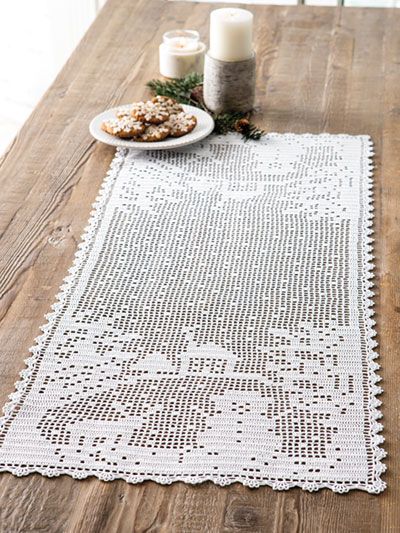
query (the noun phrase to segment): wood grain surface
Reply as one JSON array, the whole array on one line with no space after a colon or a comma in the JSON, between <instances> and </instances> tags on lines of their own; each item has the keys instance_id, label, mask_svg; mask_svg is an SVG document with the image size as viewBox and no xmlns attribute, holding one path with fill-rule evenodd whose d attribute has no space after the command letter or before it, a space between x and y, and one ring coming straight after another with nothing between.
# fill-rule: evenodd
<instances>
[{"instance_id":1,"label":"wood grain surface","mask_svg":"<svg viewBox=\"0 0 400 533\"><path fill-rule=\"evenodd\" d=\"M166 487L150 482L132 486L122 481L107 483L94 479L77 481L65 476L51 480L34 474L20 479L8 474L0 474L0 531L6 533L24 532L147 533L237 532L369 533L400 531L400 441L399 437L400 345L400 175L400 10L337 8L255 6L256 44L258 62L257 121L272 132L340 132L372 135L376 148L376 307L384 390L383 405L388 468L386 493L376 496L356 490L342 496L326 490L311 494L297 489L277 493L268 488L250 489L237 484L224 488L208 483L194 487L179 482ZM144 82L158 75L158 45L165 30L176 28L198 28L207 39L208 15L214 5L148 0L110 0L0 162L0 404L5 404L36 336L71 262L94 199L115 151L92 140L87 129L90 119L105 108L146 96Z\"/></svg>"}]
</instances>

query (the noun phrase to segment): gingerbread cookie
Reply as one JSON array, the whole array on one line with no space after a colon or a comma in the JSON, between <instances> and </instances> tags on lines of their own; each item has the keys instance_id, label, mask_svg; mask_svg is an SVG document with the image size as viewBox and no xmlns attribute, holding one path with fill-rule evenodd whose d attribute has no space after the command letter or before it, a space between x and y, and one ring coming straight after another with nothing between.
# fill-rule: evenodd
<instances>
[{"instance_id":1,"label":"gingerbread cookie","mask_svg":"<svg viewBox=\"0 0 400 533\"><path fill-rule=\"evenodd\" d=\"M115 114L117 118L121 119L125 117L131 117L131 110L132 106L122 106L117 109Z\"/></svg>"},{"instance_id":2,"label":"gingerbread cookie","mask_svg":"<svg viewBox=\"0 0 400 533\"><path fill-rule=\"evenodd\" d=\"M183 111L183 107L175 100L172 98L164 96L157 96L152 99L152 102L160 106L167 111L170 115L175 114L176 114Z\"/></svg>"},{"instance_id":3,"label":"gingerbread cookie","mask_svg":"<svg viewBox=\"0 0 400 533\"><path fill-rule=\"evenodd\" d=\"M197 119L195 116L188 114L184 112L180 112L180 113L172 115L165 124L167 126L170 128L170 137L180 137L185 135L191 132L195 127L197 123Z\"/></svg>"},{"instance_id":4,"label":"gingerbread cookie","mask_svg":"<svg viewBox=\"0 0 400 533\"><path fill-rule=\"evenodd\" d=\"M170 133L170 128L163 123L158 125L152 124L148 125L143 133L135 137L134 141L143 142L154 142L161 141L168 137Z\"/></svg>"},{"instance_id":5,"label":"gingerbread cookie","mask_svg":"<svg viewBox=\"0 0 400 533\"><path fill-rule=\"evenodd\" d=\"M125 116L121 118L110 119L102 123L101 128L104 131L114 136L121 138L131 138L136 136L144 132L146 128L144 124L134 119L130 116Z\"/></svg>"},{"instance_id":6,"label":"gingerbread cookie","mask_svg":"<svg viewBox=\"0 0 400 533\"><path fill-rule=\"evenodd\" d=\"M167 110L158 104L149 101L147 102L140 102L132 104L131 113L132 117L136 120L154 125L161 124L167 120L168 120L170 114Z\"/></svg>"}]
</instances>

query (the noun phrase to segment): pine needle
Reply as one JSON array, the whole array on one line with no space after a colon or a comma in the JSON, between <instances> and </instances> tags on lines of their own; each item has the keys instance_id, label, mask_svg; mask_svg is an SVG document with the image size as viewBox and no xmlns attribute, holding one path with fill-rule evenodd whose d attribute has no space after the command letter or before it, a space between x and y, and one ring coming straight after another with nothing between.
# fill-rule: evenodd
<instances>
[{"instance_id":1,"label":"pine needle","mask_svg":"<svg viewBox=\"0 0 400 533\"><path fill-rule=\"evenodd\" d=\"M147 85L154 94L173 98L180 103L193 105L191 94L195 88L203 83L203 76L196 73L190 73L184 78L166 81L154 79L148 82Z\"/></svg>"}]
</instances>

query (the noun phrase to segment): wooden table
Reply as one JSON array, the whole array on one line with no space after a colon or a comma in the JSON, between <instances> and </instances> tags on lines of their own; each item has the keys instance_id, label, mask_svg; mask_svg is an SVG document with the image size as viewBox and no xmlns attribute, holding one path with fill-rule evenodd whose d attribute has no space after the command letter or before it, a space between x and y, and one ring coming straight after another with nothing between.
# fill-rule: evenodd
<instances>
[{"instance_id":1,"label":"wooden table","mask_svg":"<svg viewBox=\"0 0 400 533\"><path fill-rule=\"evenodd\" d=\"M266 487L253 490L237 484L224 489L209 483L194 487L179 482L167 487L150 482L132 486L122 481L106 483L93 479L78 482L66 476L52 480L34 474L22 479L4 473L0 477L0 532L153 532L181 533L204 532L363 532L394 532L400 529L399 349L400 343L400 36L400 10L254 6L258 60L258 122L271 131L314 132L341 132L372 135L376 146L376 225L377 289L376 306L384 389L384 415L389 489L379 497L355 490L344 496L325 490L312 494L296 489L277 493ZM158 74L157 50L163 31L174 28L199 28L203 37L207 38L208 17L213 5L147 0L110 0L0 162L0 265L0 377L0 404L11 393L35 337L72 259L95 196L115 151L92 140L88 131L89 120L105 108L145 96L145 82Z\"/></svg>"}]
</instances>

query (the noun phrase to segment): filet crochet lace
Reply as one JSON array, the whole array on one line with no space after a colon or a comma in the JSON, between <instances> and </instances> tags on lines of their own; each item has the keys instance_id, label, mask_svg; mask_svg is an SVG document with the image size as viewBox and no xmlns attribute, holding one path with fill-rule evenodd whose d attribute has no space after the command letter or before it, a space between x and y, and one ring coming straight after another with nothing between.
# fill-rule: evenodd
<instances>
[{"instance_id":1,"label":"filet crochet lace","mask_svg":"<svg viewBox=\"0 0 400 533\"><path fill-rule=\"evenodd\" d=\"M311 491L326 487L341 493L356 488L375 493L384 490L379 408L380 404L372 313L372 147L367 136L270 134L259 142L244 143L235 134L212 138L191 147L173 151L117 152L96 203L73 266L40 336L2 419L0 429L0 469L22 476L36 471L47 476L68 474L78 479L93 475L105 481L120 478L133 483L151 479L164 484L180 480L193 484L208 480L221 485L237 482L254 487L267 484L278 490L298 486Z\"/></svg>"}]
</instances>

